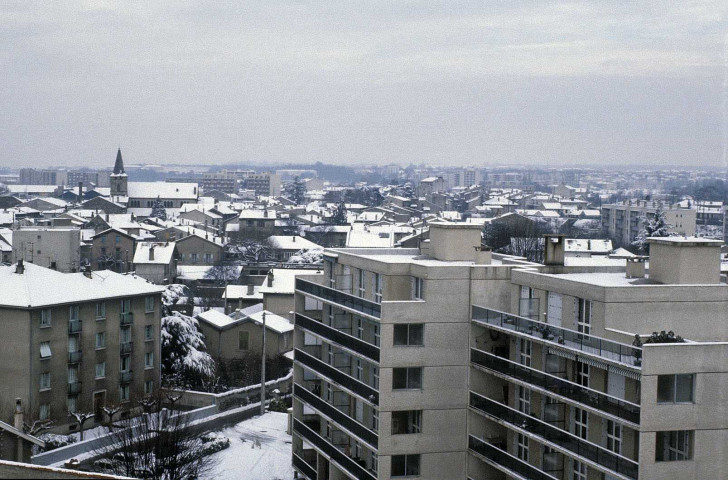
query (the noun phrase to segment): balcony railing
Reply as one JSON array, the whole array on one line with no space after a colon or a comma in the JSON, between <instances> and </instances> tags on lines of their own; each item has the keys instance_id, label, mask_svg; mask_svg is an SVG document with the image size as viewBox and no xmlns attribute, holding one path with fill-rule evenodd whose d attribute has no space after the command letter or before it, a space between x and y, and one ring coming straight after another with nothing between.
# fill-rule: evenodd
<instances>
[{"instance_id":1,"label":"balcony railing","mask_svg":"<svg viewBox=\"0 0 728 480\"><path fill-rule=\"evenodd\" d=\"M124 342L120 343L120 354L128 354L132 353L133 349L133 342L129 341L130 342Z\"/></svg>"},{"instance_id":2,"label":"balcony railing","mask_svg":"<svg viewBox=\"0 0 728 480\"><path fill-rule=\"evenodd\" d=\"M511 314L481 307L473 306L473 320L479 322L528 335L541 342L552 345L556 348L579 351L638 368L641 367L642 349L625 344L578 332L542 322Z\"/></svg>"},{"instance_id":3,"label":"balcony railing","mask_svg":"<svg viewBox=\"0 0 728 480\"><path fill-rule=\"evenodd\" d=\"M70 395L74 395L80 393L81 389L81 382L69 382L68 385L68 394Z\"/></svg>"},{"instance_id":4,"label":"balcony railing","mask_svg":"<svg viewBox=\"0 0 728 480\"><path fill-rule=\"evenodd\" d=\"M494 446L470 434L468 441L468 446L470 450L484 457L494 463L525 478L533 480L557 480L556 478L542 471L530 464L521 460Z\"/></svg>"},{"instance_id":5,"label":"balcony railing","mask_svg":"<svg viewBox=\"0 0 728 480\"><path fill-rule=\"evenodd\" d=\"M323 323L300 314L296 312L295 317L295 324L311 332L334 342L341 346L346 348L378 363L380 358L380 351L379 347L329 326Z\"/></svg>"},{"instance_id":6,"label":"balcony railing","mask_svg":"<svg viewBox=\"0 0 728 480\"><path fill-rule=\"evenodd\" d=\"M132 381L133 377L133 372L131 371L122 371L124 372L120 372L120 383L129 383Z\"/></svg>"},{"instance_id":7,"label":"balcony railing","mask_svg":"<svg viewBox=\"0 0 728 480\"><path fill-rule=\"evenodd\" d=\"M540 420L534 416L530 416L473 392L470 392L470 406L474 409L480 411L489 416L502 421L516 428L525 430L557 445L575 454L613 471L632 479L638 479L638 463L578 437L563 430Z\"/></svg>"},{"instance_id":8,"label":"balcony railing","mask_svg":"<svg viewBox=\"0 0 728 480\"><path fill-rule=\"evenodd\" d=\"M317 297L326 302L336 304L347 309L373 317L377 319L381 318L381 304L355 296L351 294L344 292L315 283L296 278L296 289L304 293Z\"/></svg>"},{"instance_id":9,"label":"balcony railing","mask_svg":"<svg viewBox=\"0 0 728 480\"><path fill-rule=\"evenodd\" d=\"M292 460L293 466L310 480L317 480L317 473L316 469L295 453L293 453Z\"/></svg>"},{"instance_id":10,"label":"balcony railing","mask_svg":"<svg viewBox=\"0 0 728 480\"><path fill-rule=\"evenodd\" d=\"M80 351L75 351L73 352L69 352L68 357L68 363L74 364L80 362L82 357L82 352Z\"/></svg>"},{"instance_id":11,"label":"balcony railing","mask_svg":"<svg viewBox=\"0 0 728 480\"><path fill-rule=\"evenodd\" d=\"M295 349L294 354L295 361L299 362L311 370L349 390L367 400L374 405L378 405L378 391L368 385L315 357L299 349Z\"/></svg>"},{"instance_id":12,"label":"balcony railing","mask_svg":"<svg viewBox=\"0 0 728 480\"><path fill-rule=\"evenodd\" d=\"M333 461L353 475L356 478L364 480L376 480L377 476L356 461L328 442L326 439L315 432L298 419L293 419L293 430L309 443L320 450Z\"/></svg>"},{"instance_id":13,"label":"balcony railing","mask_svg":"<svg viewBox=\"0 0 728 480\"><path fill-rule=\"evenodd\" d=\"M131 312L124 312L120 314L120 324L123 325L131 325L133 322L133 313Z\"/></svg>"},{"instance_id":14,"label":"balcony railing","mask_svg":"<svg viewBox=\"0 0 728 480\"><path fill-rule=\"evenodd\" d=\"M82 328L82 321L80 320L70 320L68 324L68 332L69 334L73 334L81 332Z\"/></svg>"},{"instance_id":15,"label":"balcony railing","mask_svg":"<svg viewBox=\"0 0 728 480\"><path fill-rule=\"evenodd\" d=\"M471 362L485 368L536 386L596 409L600 410L635 424L639 424L640 418L640 406L580 385L532 368L527 367L484 351L471 348Z\"/></svg>"},{"instance_id":16,"label":"balcony railing","mask_svg":"<svg viewBox=\"0 0 728 480\"><path fill-rule=\"evenodd\" d=\"M376 449L378 445L378 436L376 432L366 427L310 391L301 385L296 383L293 391L295 396L327 417L341 426L341 428L360 438L372 447Z\"/></svg>"}]
</instances>

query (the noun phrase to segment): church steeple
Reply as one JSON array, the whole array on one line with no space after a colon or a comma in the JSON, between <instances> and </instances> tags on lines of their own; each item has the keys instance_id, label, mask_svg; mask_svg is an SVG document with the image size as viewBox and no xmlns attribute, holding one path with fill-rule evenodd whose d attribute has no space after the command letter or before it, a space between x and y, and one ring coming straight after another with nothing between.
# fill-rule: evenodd
<instances>
[{"instance_id":1,"label":"church steeple","mask_svg":"<svg viewBox=\"0 0 728 480\"><path fill-rule=\"evenodd\" d=\"M117 152L117 154L113 172L115 174L124 174L125 172L122 158L120 148L119 148Z\"/></svg>"}]
</instances>

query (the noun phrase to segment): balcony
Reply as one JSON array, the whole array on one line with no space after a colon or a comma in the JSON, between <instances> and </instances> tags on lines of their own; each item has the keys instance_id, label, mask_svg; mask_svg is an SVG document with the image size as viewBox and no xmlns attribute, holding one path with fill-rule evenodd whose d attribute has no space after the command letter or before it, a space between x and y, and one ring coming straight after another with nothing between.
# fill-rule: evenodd
<instances>
[{"instance_id":1,"label":"balcony","mask_svg":"<svg viewBox=\"0 0 728 480\"><path fill-rule=\"evenodd\" d=\"M499 374L530 384L595 409L603 411L639 426L640 416L640 406L560 378L541 371L530 368L475 348L471 348L471 362L476 365Z\"/></svg>"},{"instance_id":2,"label":"balcony","mask_svg":"<svg viewBox=\"0 0 728 480\"><path fill-rule=\"evenodd\" d=\"M376 480L377 476L368 470L354 459L350 457L340 450L331 444L324 438L310 428L298 419L293 419L293 428L296 433L310 444L320 450L323 454L327 456L340 467L343 468L356 478L363 480Z\"/></svg>"},{"instance_id":3,"label":"balcony","mask_svg":"<svg viewBox=\"0 0 728 480\"><path fill-rule=\"evenodd\" d=\"M75 351L73 352L69 352L68 357L68 362L69 364L73 364L80 363L80 362L82 358L82 352L80 351Z\"/></svg>"},{"instance_id":4,"label":"balcony","mask_svg":"<svg viewBox=\"0 0 728 480\"><path fill-rule=\"evenodd\" d=\"M124 312L120 314L120 324L123 325L129 325L133 324L133 313L131 312Z\"/></svg>"},{"instance_id":5,"label":"balcony","mask_svg":"<svg viewBox=\"0 0 728 480\"><path fill-rule=\"evenodd\" d=\"M323 301L337 306L357 314L361 314L378 320L381 316L381 304L355 296L351 294L298 278L296 280L296 290L301 292L318 298Z\"/></svg>"},{"instance_id":6,"label":"balcony","mask_svg":"<svg viewBox=\"0 0 728 480\"><path fill-rule=\"evenodd\" d=\"M306 462L304 459L294 452L292 458L292 463L295 469L296 469L304 475L310 480L317 480L317 472L315 467Z\"/></svg>"},{"instance_id":7,"label":"balcony","mask_svg":"<svg viewBox=\"0 0 728 480\"><path fill-rule=\"evenodd\" d=\"M74 395L80 393L81 389L81 382L69 382L68 385L68 394L70 395Z\"/></svg>"},{"instance_id":8,"label":"balcony","mask_svg":"<svg viewBox=\"0 0 728 480\"><path fill-rule=\"evenodd\" d=\"M353 436L358 437L374 449L378 447L378 436L376 432L366 427L324 400L301 385L296 383L293 392L296 397L336 423L344 430Z\"/></svg>"},{"instance_id":9,"label":"balcony","mask_svg":"<svg viewBox=\"0 0 728 480\"><path fill-rule=\"evenodd\" d=\"M550 442L575 455L581 457L601 466L605 469L615 472L632 479L638 479L638 463L578 437L539 419L534 416L530 416L473 392L470 392L470 407L475 410L518 431L524 431L541 437L540 442Z\"/></svg>"},{"instance_id":10,"label":"balcony","mask_svg":"<svg viewBox=\"0 0 728 480\"><path fill-rule=\"evenodd\" d=\"M468 445L469 449L485 459L486 462L492 464L496 468L507 473L515 478L517 475L523 478L534 480L557 480L556 478L521 460L509 454L505 451L470 434L468 441Z\"/></svg>"},{"instance_id":11,"label":"balcony","mask_svg":"<svg viewBox=\"0 0 728 480\"><path fill-rule=\"evenodd\" d=\"M81 332L82 328L82 321L80 320L69 320L68 327L68 332L69 334L73 334Z\"/></svg>"},{"instance_id":12,"label":"balcony","mask_svg":"<svg viewBox=\"0 0 728 480\"><path fill-rule=\"evenodd\" d=\"M133 377L133 372L131 371L124 371L120 372L120 383L129 383L132 381Z\"/></svg>"},{"instance_id":13,"label":"balcony","mask_svg":"<svg viewBox=\"0 0 728 480\"><path fill-rule=\"evenodd\" d=\"M133 350L133 342L129 341L128 342L124 342L120 343L120 354L131 354Z\"/></svg>"},{"instance_id":14,"label":"balcony","mask_svg":"<svg viewBox=\"0 0 728 480\"><path fill-rule=\"evenodd\" d=\"M366 384L346 373L299 349L295 349L294 354L295 361L298 362L310 370L345 389L350 391L373 404L378 406L378 391Z\"/></svg>"},{"instance_id":15,"label":"balcony","mask_svg":"<svg viewBox=\"0 0 728 480\"><path fill-rule=\"evenodd\" d=\"M380 349L376 346L353 336L340 331L323 323L300 314L296 312L295 317L295 324L309 331L314 334L331 341L341 347L356 353L378 363L380 358Z\"/></svg>"},{"instance_id":16,"label":"balcony","mask_svg":"<svg viewBox=\"0 0 728 480\"><path fill-rule=\"evenodd\" d=\"M507 333L516 332L529 337L538 342L552 346L556 348L580 352L635 368L641 368L642 349L625 344L578 332L542 322L511 314L481 307L473 306L472 318L474 322L494 327Z\"/></svg>"}]
</instances>

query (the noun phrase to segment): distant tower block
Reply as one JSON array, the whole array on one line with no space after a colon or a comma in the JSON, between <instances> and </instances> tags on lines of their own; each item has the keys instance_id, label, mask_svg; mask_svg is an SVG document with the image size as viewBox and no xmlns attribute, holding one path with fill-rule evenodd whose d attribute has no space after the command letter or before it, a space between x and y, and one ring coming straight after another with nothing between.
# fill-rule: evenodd
<instances>
[{"instance_id":1,"label":"distant tower block","mask_svg":"<svg viewBox=\"0 0 728 480\"><path fill-rule=\"evenodd\" d=\"M125 172L121 153L119 148L117 154L113 172L110 176L110 193L112 197L124 197L128 196L128 178Z\"/></svg>"}]
</instances>

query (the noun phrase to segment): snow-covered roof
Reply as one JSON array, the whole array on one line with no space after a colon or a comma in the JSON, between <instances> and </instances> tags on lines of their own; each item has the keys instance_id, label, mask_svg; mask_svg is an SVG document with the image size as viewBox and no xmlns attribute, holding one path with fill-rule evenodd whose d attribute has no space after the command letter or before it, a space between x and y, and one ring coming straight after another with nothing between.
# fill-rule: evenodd
<instances>
[{"instance_id":1,"label":"snow-covered roof","mask_svg":"<svg viewBox=\"0 0 728 480\"><path fill-rule=\"evenodd\" d=\"M51 193L55 192L59 187L55 185L33 185L15 184L6 185L7 191L14 194L27 193Z\"/></svg>"},{"instance_id":2,"label":"snow-covered roof","mask_svg":"<svg viewBox=\"0 0 728 480\"><path fill-rule=\"evenodd\" d=\"M223 294L222 298L231 299L263 299L263 295L260 291L261 287L257 285L253 286L253 290L250 294L248 285L227 285Z\"/></svg>"},{"instance_id":3,"label":"snow-covered roof","mask_svg":"<svg viewBox=\"0 0 728 480\"><path fill-rule=\"evenodd\" d=\"M107 270L93 271L90 278L83 273L65 273L25 262L23 274L16 273L16 265L0 266L0 289L3 293L0 297L0 305L18 308L29 308L90 301L100 299L161 293L163 288L134 275L123 275Z\"/></svg>"},{"instance_id":4,"label":"snow-covered roof","mask_svg":"<svg viewBox=\"0 0 728 480\"><path fill-rule=\"evenodd\" d=\"M216 213L211 211L212 206L208 205L195 204L189 203L191 204L185 204L180 207L180 213L187 213L197 211L204 214L209 217L215 219L219 219L223 217Z\"/></svg>"},{"instance_id":5,"label":"snow-covered roof","mask_svg":"<svg viewBox=\"0 0 728 480\"><path fill-rule=\"evenodd\" d=\"M144 198L177 199L192 199L197 200L198 184L194 183L151 182L128 182L128 197L133 198Z\"/></svg>"},{"instance_id":6,"label":"snow-covered roof","mask_svg":"<svg viewBox=\"0 0 728 480\"><path fill-rule=\"evenodd\" d=\"M612 242L611 240L599 239L565 239L565 252L583 252L607 254L613 249Z\"/></svg>"},{"instance_id":7,"label":"snow-covered roof","mask_svg":"<svg viewBox=\"0 0 728 480\"><path fill-rule=\"evenodd\" d=\"M322 271L307 269L272 269L260 288L260 292L272 294L294 294L295 288L295 275L313 275L318 274L323 275ZM271 286L268 286L268 282L271 274L273 275L273 282Z\"/></svg>"},{"instance_id":8,"label":"snow-covered roof","mask_svg":"<svg viewBox=\"0 0 728 480\"><path fill-rule=\"evenodd\" d=\"M267 218L273 220L277 218L277 211L272 209L262 210L264 209L245 209L240 212L239 218L247 220L248 219L262 219Z\"/></svg>"},{"instance_id":9,"label":"snow-covered roof","mask_svg":"<svg viewBox=\"0 0 728 480\"><path fill-rule=\"evenodd\" d=\"M294 327L287 319L266 310L264 310L250 315L247 317L256 323L256 324L261 325L263 324L263 315L265 315L265 323L267 328L281 334L293 331Z\"/></svg>"},{"instance_id":10,"label":"snow-covered roof","mask_svg":"<svg viewBox=\"0 0 728 480\"><path fill-rule=\"evenodd\" d=\"M307 250L311 249L322 248L321 246L300 236L287 236L276 235L268 237L267 241L271 248L281 250L299 250L303 249Z\"/></svg>"},{"instance_id":11,"label":"snow-covered roof","mask_svg":"<svg viewBox=\"0 0 728 480\"><path fill-rule=\"evenodd\" d=\"M235 320L224 313L214 309L212 309L201 313L196 316L197 319L205 322L213 326L220 328L224 328L236 322Z\"/></svg>"},{"instance_id":12,"label":"snow-covered roof","mask_svg":"<svg viewBox=\"0 0 728 480\"><path fill-rule=\"evenodd\" d=\"M138 264L170 264L176 246L175 242L142 242L137 244L133 260L133 263ZM153 248L153 260L150 254Z\"/></svg>"},{"instance_id":13,"label":"snow-covered roof","mask_svg":"<svg viewBox=\"0 0 728 480\"><path fill-rule=\"evenodd\" d=\"M207 278L209 272L214 268L221 268L219 267L204 265L177 265L177 278L180 280L202 280ZM239 277L243 266L235 265L221 267L225 270L221 273L224 273L230 281L237 280Z\"/></svg>"}]
</instances>

